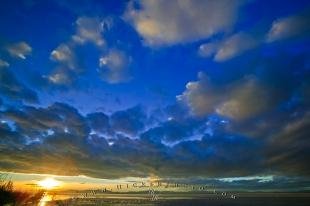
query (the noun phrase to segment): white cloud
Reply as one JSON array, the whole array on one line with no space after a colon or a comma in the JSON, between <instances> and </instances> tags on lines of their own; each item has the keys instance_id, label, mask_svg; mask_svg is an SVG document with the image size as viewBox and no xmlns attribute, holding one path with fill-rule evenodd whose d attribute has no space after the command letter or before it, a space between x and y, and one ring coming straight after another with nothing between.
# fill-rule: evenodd
<instances>
[{"instance_id":1,"label":"white cloud","mask_svg":"<svg viewBox=\"0 0 310 206\"><path fill-rule=\"evenodd\" d=\"M0 67L9 67L9 63L1 59L0 60Z\"/></svg>"},{"instance_id":2,"label":"white cloud","mask_svg":"<svg viewBox=\"0 0 310 206\"><path fill-rule=\"evenodd\" d=\"M100 67L99 72L103 80L107 81L109 83L116 83L125 82L129 80L130 79L129 74L128 68L131 61L132 60L128 57L127 57L125 53L119 50L115 49L111 49L106 55L101 57L99 60L99 65Z\"/></svg>"},{"instance_id":3,"label":"white cloud","mask_svg":"<svg viewBox=\"0 0 310 206\"><path fill-rule=\"evenodd\" d=\"M310 24L309 15L304 15L306 16L292 16L284 18L279 19L273 22L273 23L266 37L266 42L271 42L279 40L293 37L301 34L305 32L305 33L309 33L310 31Z\"/></svg>"},{"instance_id":4,"label":"white cloud","mask_svg":"<svg viewBox=\"0 0 310 206\"><path fill-rule=\"evenodd\" d=\"M235 21L237 9L242 1L219 0L215 1L187 0L141 0L139 9L134 8L134 2L130 2L127 10L125 16L128 21L130 21L137 31L144 39L146 43L150 46L170 45L189 42L209 37L220 32L224 32L230 29Z\"/></svg>"},{"instance_id":5,"label":"white cloud","mask_svg":"<svg viewBox=\"0 0 310 206\"><path fill-rule=\"evenodd\" d=\"M20 58L22 59L26 59L26 56L31 54L32 50L32 48L25 42L19 42L8 46L7 49L7 50L12 57Z\"/></svg>"},{"instance_id":6,"label":"white cloud","mask_svg":"<svg viewBox=\"0 0 310 206\"><path fill-rule=\"evenodd\" d=\"M76 30L76 34L72 36L73 41L79 44L83 44L87 42L90 42L94 44L98 47L101 48L105 46L105 41L102 36L102 32L104 31L104 22L96 18L85 17L81 17L77 19L76 23L77 27Z\"/></svg>"}]
</instances>

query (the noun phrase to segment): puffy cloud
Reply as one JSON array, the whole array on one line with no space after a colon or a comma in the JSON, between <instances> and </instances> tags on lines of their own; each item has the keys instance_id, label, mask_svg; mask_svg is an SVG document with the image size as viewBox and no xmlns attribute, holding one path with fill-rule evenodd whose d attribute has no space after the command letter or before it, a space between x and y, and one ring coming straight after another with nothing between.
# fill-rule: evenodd
<instances>
[{"instance_id":1,"label":"puffy cloud","mask_svg":"<svg viewBox=\"0 0 310 206\"><path fill-rule=\"evenodd\" d=\"M148 45L153 46L170 45L189 42L209 37L220 32L227 31L232 25L236 17L236 11L241 2L242 1L235 1L233 2L225 0L213 1L187 0L172 0L168 2L161 0L142 0L140 1L133 1L129 3L125 16L132 24Z\"/></svg>"},{"instance_id":2,"label":"puffy cloud","mask_svg":"<svg viewBox=\"0 0 310 206\"><path fill-rule=\"evenodd\" d=\"M105 41L102 36L102 32L104 31L104 22L96 18L87 17L83 16L85 17L79 17L76 22L77 27L76 32L76 34L72 36L72 39L76 42L80 44L84 44L85 43L90 42L94 44L98 47L101 48L105 46Z\"/></svg>"},{"instance_id":3,"label":"puffy cloud","mask_svg":"<svg viewBox=\"0 0 310 206\"><path fill-rule=\"evenodd\" d=\"M259 41L254 38L250 35L243 32L239 32L239 33L233 35L221 41L207 43L200 45L198 52L198 54L202 57L206 57L206 58L214 56L213 57L214 61L220 62L228 60L241 54L248 50L252 49L258 45Z\"/></svg>"},{"instance_id":4,"label":"puffy cloud","mask_svg":"<svg viewBox=\"0 0 310 206\"><path fill-rule=\"evenodd\" d=\"M99 60L99 64L100 68L99 71L101 78L109 83L119 83L128 81L130 78L129 71L129 67L131 60L125 53L119 50L115 49L110 49L108 53L104 56L102 56Z\"/></svg>"},{"instance_id":5,"label":"puffy cloud","mask_svg":"<svg viewBox=\"0 0 310 206\"><path fill-rule=\"evenodd\" d=\"M241 82L241 83L236 85L230 92L229 97L225 100L216 108L216 112L221 115L229 117L235 119L245 119L253 117L260 114L265 111L268 110L271 105L270 96L271 95L267 89L260 85L258 81L254 78L249 77Z\"/></svg>"},{"instance_id":6,"label":"puffy cloud","mask_svg":"<svg viewBox=\"0 0 310 206\"><path fill-rule=\"evenodd\" d=\"M182 95L177 96L178 99L188 105L194 115L203 116L210 114L215 113L232 118L232 119L241 120L254 117L268 110L274 106L276 101L272 95L272 91L268 90L259 80L252 76L246 77L239 81L234 82L227 85L218 85L211 83L207 76L200 72L198 76L199 80L195 82L190 82L186 85L186 89Z\"/></svg>"},{"instance_id":7,"label":"puffy cloud","mask_svg":"<svg viewBox=\"0 0 310 206\"><path fill-rule=\"evenodd\" d=\"M177 99L181 101L186 103L190 108L193 113L198 116L202 116L213 112L218 104L222 101L223 101L224 96L223 94L223 90L221 93L220 89L214 86L213 85L205 74L201 72L199 72L198 76L199 80L195 82L190 82L186 84L186 89L183 93L182 95L177 96Z\"/></svg>"},{"instance_id":8,"label":"puffy cloud","mask_svg":"<svg viewBox=\"0 0 310 206\"><path fill-rule=\"evenodd\" d=\"M22 59L26 59L26 56L31 54L32 50L32 48L25 42L20 42L12 44L7 47L7 50L12 57L20 58Z\"/></svg>"},{"instance_id":9,"label":"puffy cloud","mask_svg":"<svg viewBox=\"0 0 310 206\"><path fill-rule=\"evenodd\" d=\"M9 63L1 59L0 60L0 68L3 67L9 67Z\"/></svg>"},{"instance_id":10,"label":"puffy cloud","mask_svg":"<svg viewBox=\"0 0 310 206\"><path fill-rule=\"evenodd\" d=\"M310 30L310 24L309 15L307 14L308 15L292 16L288 17L279 19L273 22L271 27L266 37L266 42L271 42L283 39L294 37L294 36L305 35L309 34Z\"/></svg>"}]
</instances>

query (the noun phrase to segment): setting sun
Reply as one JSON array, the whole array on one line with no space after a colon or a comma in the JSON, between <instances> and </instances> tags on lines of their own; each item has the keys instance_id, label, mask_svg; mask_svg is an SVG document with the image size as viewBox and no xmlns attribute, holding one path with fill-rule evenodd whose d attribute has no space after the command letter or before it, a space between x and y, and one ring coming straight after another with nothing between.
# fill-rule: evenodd
<instances>
[{"instance_id":1,"label":"setting sun","mask_svg":"<svg viewBox=\"0 0 310 206\"><path fill-rule=\"evenodd\" d=\"M59 186L62 183L52 178L46 178L46 179L39 181L37 184L41 187L45 189L52 189Z\"/></svg>"}]
</instances>

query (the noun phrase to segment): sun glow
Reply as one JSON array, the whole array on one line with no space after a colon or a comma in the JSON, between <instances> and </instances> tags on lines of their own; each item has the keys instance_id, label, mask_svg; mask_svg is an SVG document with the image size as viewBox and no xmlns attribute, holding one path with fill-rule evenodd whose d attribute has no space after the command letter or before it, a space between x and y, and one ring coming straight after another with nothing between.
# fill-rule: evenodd
<instances>
[{"instance_id":1,"label":"sun glow","mask_svg":"<svg viewBox=\"0 0 310 206\"><path fill-rule=\"evenodd\" d=\"M46 178L46 179L39 181L37 184L41 187L48 190L51 189L55 188L59 186L60 186L61 182L56 180L52 178Z\"/></svg>"}]
</instances>

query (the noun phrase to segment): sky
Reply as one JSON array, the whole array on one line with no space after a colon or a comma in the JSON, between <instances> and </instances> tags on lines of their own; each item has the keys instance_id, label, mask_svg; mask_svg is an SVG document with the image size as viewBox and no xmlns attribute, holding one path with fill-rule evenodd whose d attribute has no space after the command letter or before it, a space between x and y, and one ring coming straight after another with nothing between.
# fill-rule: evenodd
<instances>
[{"instance_id":1,"label":"sky","mask_svg":"<svg viewBox=\"0 0 310 206\"><path fill-rule=\"evenodd\" d=\"M41 174L96 178L100 181L127 178L142 178L155 177L167 180L177 180L189 182L214 182L224 187L239 188L309 191L310 123L310 2L305 0L294 1L222 0L121 0L117 1L101 0L18 0L5 0L1 2L0 13L0 171L11 174L19 180L37 179L30 175Z\"/></svg>"}]
</instances>

